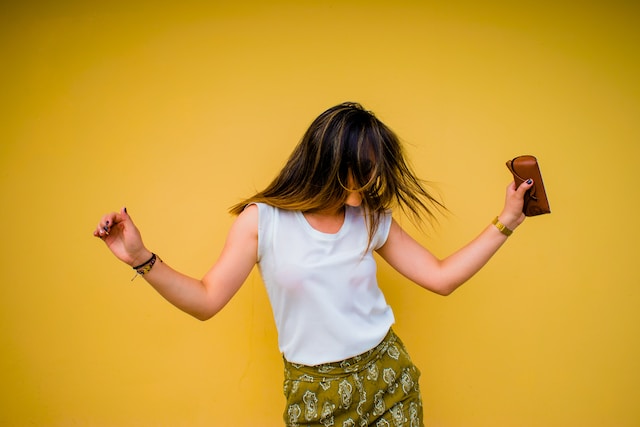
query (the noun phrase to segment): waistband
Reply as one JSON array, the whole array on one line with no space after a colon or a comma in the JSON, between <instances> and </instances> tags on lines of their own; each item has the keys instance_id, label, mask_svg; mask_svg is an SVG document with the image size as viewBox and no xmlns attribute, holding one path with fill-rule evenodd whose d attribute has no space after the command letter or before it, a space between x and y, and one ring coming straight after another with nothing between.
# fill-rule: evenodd
<instances>
[{"instance_id":1,"label":"waistband","mask_svg":"<svg viewBox=\"0 0 640 427\"><path fill-rule=\"evenodd\" d=\"M380 359L387 351L391 345L400 340L391 328L384 339L374 348L366 352L350 358L340 361L311 366L291 363L284 359L285 367L285 379L300 380L300 381L313 382L319 380L325 380L331 377L336 377L347 376L355 372L362 371Z\"/></svg>"}]
</instances>

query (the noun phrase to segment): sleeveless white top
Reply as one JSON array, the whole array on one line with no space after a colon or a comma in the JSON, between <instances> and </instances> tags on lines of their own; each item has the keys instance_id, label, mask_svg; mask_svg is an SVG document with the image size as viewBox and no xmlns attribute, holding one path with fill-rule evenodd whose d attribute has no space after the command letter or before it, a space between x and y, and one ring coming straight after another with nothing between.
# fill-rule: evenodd
<instances>
[{"instance_id":1,"label":"sleeveless white top","mask_svg":"<svg viewBox=\"0 0 640 427\"><path fill-rule=\"evenodd\" d=\"M341 229L335 234L322 233L311 226L301 212L278 209L266 204L257 203L259 210L258 253L258 266L268 294L276 323L280 351L289 362L312 366L346 359L370 350L382 341L394 321L394 315L377 283L376 265L372 252L386 242L391 223L391 213L384 214L371 245L367 250L368 235L365 217L361 208L346 206L345 218Z\"/></svg>"}]
</instances>

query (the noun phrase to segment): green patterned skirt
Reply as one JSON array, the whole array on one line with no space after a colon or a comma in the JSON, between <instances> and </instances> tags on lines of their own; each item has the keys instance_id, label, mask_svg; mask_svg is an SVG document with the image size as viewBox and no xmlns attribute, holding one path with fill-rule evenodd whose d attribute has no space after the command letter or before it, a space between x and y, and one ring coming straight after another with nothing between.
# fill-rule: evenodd
<instances>
[{"instance_id":1,"label":"green patterned skirt","mask_svg":"<svg viewBox=\"0 0 640 427\"><path fill-rule=\"evenodd\" d=\"M286 398L285 421L287 427L363 427L367 426L384 427L423 427L422 402L418 382L421 373L412 362L401 340L390 330L384 340L373 349L363 354L340 362L311 366L293 364L285 360L285 370L284 393Z\"/></svg>"}]
</instances>

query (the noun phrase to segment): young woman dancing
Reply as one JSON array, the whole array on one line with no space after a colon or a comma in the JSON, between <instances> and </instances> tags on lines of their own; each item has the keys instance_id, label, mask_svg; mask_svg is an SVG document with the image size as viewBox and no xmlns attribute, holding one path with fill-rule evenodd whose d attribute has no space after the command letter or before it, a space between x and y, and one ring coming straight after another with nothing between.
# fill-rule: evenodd
<instances>
[{"instance_id":1,"label":"young woman dancing","mask_svg":"<svg viewBox=\"0 0 640 427\"><path fill-rule=\"evenodd\" d=\"M125 209L103 216L93 234L103 240L116 257L133 268L170 303L201 320L210 319L226 305L257 264L268 293L278 332L278 343L284 359L285 425L290 426L422 426L422 402L418 385L420 372L410 360L407 350L392 329L394 315L377 283L374 251L402 275L426 289L447 296L480 270L526 217L522 213L524 193L534 184L530 179L517 189L513 181L507 188L503 211L474 240L444 259L439 259L405 232L392 216L392 208L400 209L418 223L434 216L434 211L443 207L428 191L406 161L398 137L372 113L355 103L342 103L322 113L313 122L279 174L267 188L231 208L236 217L219 258L202 279L189 277L171 268L145 246L140 233Z\"/></svg>"}]
</instances>

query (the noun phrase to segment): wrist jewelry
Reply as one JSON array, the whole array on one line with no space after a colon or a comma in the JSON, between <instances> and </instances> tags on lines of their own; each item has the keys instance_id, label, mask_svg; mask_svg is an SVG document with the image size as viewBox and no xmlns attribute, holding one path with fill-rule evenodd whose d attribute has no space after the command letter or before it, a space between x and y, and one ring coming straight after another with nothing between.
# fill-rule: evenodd
<instances>
[{"instance_id":1,"label":"wrist jewelry","mask_svg":"<svg viewBox=\"0 0 640 427\"><path fill-rule=\"evenodd\" d=\"M131 279L132 281L139 275L143 275L149 272L152 268L156 262L156 260L163 261L154 253L153 252L151 258L144 263L137 266L133 267L137 274Z\"/></svg>"},{"instance_id":2,"label":"wrist jewelry","mask_svg":"<svg viewBox=\"0 0 640 427\"><path fill-rule=\"evenodd\" d=\"M492 223L500 232L506 236L509 236L514 232L506 226L500 222L498 216L496 216Z\"/></svg>"}]
</instances>

